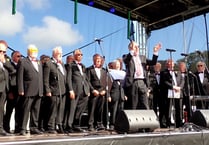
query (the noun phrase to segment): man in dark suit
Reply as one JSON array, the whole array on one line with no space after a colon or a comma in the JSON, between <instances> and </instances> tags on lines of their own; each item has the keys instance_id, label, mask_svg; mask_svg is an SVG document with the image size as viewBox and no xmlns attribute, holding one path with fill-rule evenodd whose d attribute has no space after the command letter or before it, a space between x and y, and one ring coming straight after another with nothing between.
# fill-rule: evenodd
<instances>
[{"instance_id":1,"label":"man in dark suit","mask_svg":"<svg viewBox=\"0 0 209 145\"><path fill-rule=\"evenodd\" d=\"M0 86L0 136L3 136L10 135L4 130L3 125L4 107L6 98L6 93L8 92L9 88L9 72L8 74L9 70L11 72L15 72L15 71L11 66L9 62L6 57L6 51L8 46L6 42L4 40L0 40L0 83L1 81Z\"/></svg>"},{"instance_id":2,"label":"man in dark suit","mask_svg":"<svg viewBox=\"0 0 209 145\"><path fill-rule=\"evenodd\" d=\"M184 78L184 85L182 89L183 99L183 105L185 105L185 110L181 111L185 113L183 114L184 120L184 122L188 122L190 119L192 115L192 107L191 100L192 98L190 97L194 95L194 82L196 77L195 76L195 75L188 71L186 67L186 63L184 62L179 62L179 76L181 73L183 80Z\"/></svg>"},{"instance_id":3,"label":"man in dark suit","mask_svg":"<svg viewBox=\"0 0 209 145\"><path fill-rule=\"evenodd\" d=\"M104 105L105 97L106 93L109 93L106 91L107 81L107 74L106 70L102 68L102 64L103 59L101 55L97 54L96 53L93 57L93 65L87 68L87 72L88 78L90 82L91 86L91 94L89 98L89 103L88 107L89 119L88 123L89 125L89 130L94 130L95 126L98 129L104 129L103 118Z\"/></svg>"},{"instance_id":4,"label":"man in dark suit","mask_svg":"<svg viewBox=\"0 0 209 145\"><path fill-rule=\"evenodd\" d=\"M195 95L201 96L198 98L201 100L197 100L196 103L197 110L198 109L209 109L209 102L203 99L202 100L201 97L208 96L209 96L209 73L206 69L205 67L206 67L204 62L202 61L198 61L200 62L197 62L196 66L197 70L194 74L196 75L195 90Z\"/></svg>"},{"instance_id":5,"label":"man in dark suit","mask_svg":"<svg viewBox=\"0 0 209 145\"><path fill-rule=\"evenodd\" d=\"M151 72L149 80L150 80L150 94L152 94L153 95L152 104L153 109L157 116L158 116L159 111L158 113L158 111L160 99L160 75L161 69L161 65L158 61L154 67L154 72Z\"/></svg>"},{"instance_id":6,"label":"man in dark suit","mask_svg":"<svg viewBox=\"0 0 209 145\"><path fill-rule=\"evenodd\" d=\"M27 51L27 57L22 59L18 62L17 82L18 88L18 92L22 100L22 114L23 112L22 121L20 135L26 135L26 128L30 115L30 121L29 125L30 133L33 134L42 134L42 133L38 128L39 110L40 108L41 98L43 95L43 77L42 64L37 59L38 52L38 48L34 45L29 45Z\"/></svg>"},{"instance_id":7,"label":"man in dark suit","mask_svg":"<svg viewBox=\"0 0 209 145\"><path fill-rule=\"evenodd\" d=\"M123 60L125 64L126 68L126 74L124 82L124 87L126 95L128 98L128 102L132 103L130 104L129 109L149 109L148 100L147 94L148 90L146 82L146 78L145 73L146 75L145 69L146 71L145 67L148 65L155 65L157 61L158 56L158 51L160 50L161 46L161 44L157 44L154 48L154 54L152 60L148 60L140 58L139 55L139 48L137 43L133 41L128 45L129 51L129 53L125 55L123 55Z\"/></svg>"},{"instance_id":8,"label":"man in dark suit","mask_svg":"<svg viewBox=\"0 0 209 145\"><path fill-rule=\"evenodd\" d=\"M174 119L176 127L181 127L182 123L182 100L183 96L181 91L184 86L184 79L180 73L177 74L174 70L174 64L173 60L169 59L168 59L166 64L167 68L163 71L161 72L160 77L160 89L161 96L160 94L161 99L159 109L159 116L160 126L163 128L170 127L171 125L171 121L172 107L174 107ZM165 125L164 123L163 118L165 118ZM175 95L175 93L179 93L179 95Z\"/></svg>"},{"instance_id":9,"label":"man in dark suit","mask_svg":"<svg viewBox=\"0 0 209 145\"><path fill-rule=\"evenodd\" d=\"M118 59L112 62L112 69L109 70L111 76L112 76L112 81L110 81L111 83L108 82L109 85L108 86L110 94L110 96L108 98L108 106L110 114L110 118L109 120L110 126L109 128L113 130L115 125L115 121L117 117L118 113L124 109L124 103L127 99L127 97L125 95L123 88L123 79L121 78L115 78L111 75L111 71L122 71L121 68L121 64L119 60Z\"/></svg>"},{"instance_id":10,"label":"man in dark suit","mask_svg":"<svg viewBox=\"0 0 209 145\"><path fill-rule=\"evenodd\" d=\"M86 109L88 101L88 97L90 94L90 89L89 82L86 75L86 70L85 66L81 63L83 54L82 55L82 51L80 49L76 49L73 54L74 56L74 60L66 65L67 75L67 90L68 94L66 106L65 122L67 132L71 133L75 131L81 132L85 131L80 128L80 117L82 114Z\"/></svg>"},{"instance_id":11,"label":"man in dark suit","mask_svg":"<svg viewBox=\"0 0 209 145\"><path fill-rule=\"evenodd\" d=\"M11 71L9 71L9 93L8 91L7 96L6 111L4 117L4 129L8 132L10 132L10 121L13 110L14 108L15 110L15 133L18 133L20 130L20 118L22 111L20 114L20 106L18 92L16 77L17 75L17 65L19 61L21 58L21 53L18 51L14 51L13 53L12 51L11 60L9 62L11 66L14 69Z\"/></svg>"},{"instance_id":12,"label":"man in dark suit","mask_svg":"<svg viewBox=\"0 0 209 145\"><path fill-rule=\"evenodd\" d=\"M58 127L57 133L64 133L63 125L64 117L64 112L66 97L66 78L67 74L63 63L62 62L62 48L60 47L55 47L53 50L53 55L51 59L52 60L47 61L44 66L44 87L46 95L46 100L44 100L48 102L48 114L47 118L48 118L47 124L47 128L46 129L48 133L56 133L56 124Z\"/></svg>"}]
</instances>

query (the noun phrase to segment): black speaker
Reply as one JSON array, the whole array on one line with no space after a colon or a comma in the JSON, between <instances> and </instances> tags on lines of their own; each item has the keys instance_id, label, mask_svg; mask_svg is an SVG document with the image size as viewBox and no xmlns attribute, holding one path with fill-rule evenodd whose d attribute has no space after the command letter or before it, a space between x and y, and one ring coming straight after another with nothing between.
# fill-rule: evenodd
<instances>
[{"instance_id":1,"label":"black speaker","mask_svg":"<svg viewBox=\"0 0 209 145\"><path fill-rule=\"evenodd\" d=\"M193 114L190 121L191 122L199 126L205 127L209 127L209 110L206 110L202 109L204 110L196 110Z\"/></svg>"},{"instance_id":2,"label":"black speaker","mask_svg":"<svg viewBox=\"0 0 209 145\"><path fill-rule=\"evenodd\" d=\"M124 110L118 113L115 123L115 130L120 133L128 133L139 132L143 130L144 131L152 131L160 126L159 123L158 119L154 111L152 110Z\"/></svg>"}]
</instances>

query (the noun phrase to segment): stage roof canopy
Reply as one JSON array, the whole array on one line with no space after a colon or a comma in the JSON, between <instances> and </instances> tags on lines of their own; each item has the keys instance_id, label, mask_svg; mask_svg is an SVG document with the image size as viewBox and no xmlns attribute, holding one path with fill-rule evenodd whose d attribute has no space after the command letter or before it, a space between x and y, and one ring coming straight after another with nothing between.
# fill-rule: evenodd
<instances>
[{"instance_id":1,"label":"stage roof canopy","mask_svg":"<svg viewBox=\"0 0 209 145\"><path fill-rule=\"evenodd\" d=\"M209 0L78 0L79 3L81 3L97 8L107 11L111 9L114 14L128 19L128 14L130 11L130 19L132 20L136 20L140 22L143 22L146 26L148 31L157 30L176 23L181 22L190 18L204 14L208 13L209 11Z\"/></svg>"}]
</instances>

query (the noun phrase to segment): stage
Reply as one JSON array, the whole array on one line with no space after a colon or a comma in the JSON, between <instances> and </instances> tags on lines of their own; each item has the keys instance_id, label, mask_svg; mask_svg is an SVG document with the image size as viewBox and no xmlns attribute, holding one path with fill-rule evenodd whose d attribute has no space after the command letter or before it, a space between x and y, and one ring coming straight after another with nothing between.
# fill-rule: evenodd
<instances>
[{"instance_id":1,"label":"stage","mask_svg":"<svg viewBox=\"0 0 209 145\"><path fill-rule=\"evenodd\" d=\"M156 129L155 131L146 133L142 133L120 134L115 133L117 132L110 131L106 131L90 132L82 133L60 134L55 134L57 135L51 134L35 135L17 136L18 135L4 137L0 137L0 145L22 145L26 144L35 145L87 145L208 145L209 143L209 131L208 129L196 131L188 131L188 129L183 128L181 129Z\"/></svg>"}]
</instances>

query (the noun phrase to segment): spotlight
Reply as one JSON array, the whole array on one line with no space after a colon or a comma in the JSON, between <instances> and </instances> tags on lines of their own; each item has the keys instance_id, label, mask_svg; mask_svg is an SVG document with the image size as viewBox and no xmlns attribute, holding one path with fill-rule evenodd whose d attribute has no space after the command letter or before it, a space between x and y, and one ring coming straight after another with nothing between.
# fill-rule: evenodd
<instances>
[{"instance_id":1,"label":"spotlight","mask_svg":"<svg viewBox=\"0 0 209 145\"><path fill-rule=\"evenodd\" d=\"M93 6L94 5L94 1L92 0L88 2L89 7L90 6Z\"/></svg>"},{"instance_id":2,"label":"spotlight","mask_svg":"<svg viewBox=\"0 0 209 145\"><path fill-rule=\"evenodd\" d=\"M109 13L115 13L115 8L113 7L111 7L109 11L111 12Z\"/></svg>"}]
</instances>

